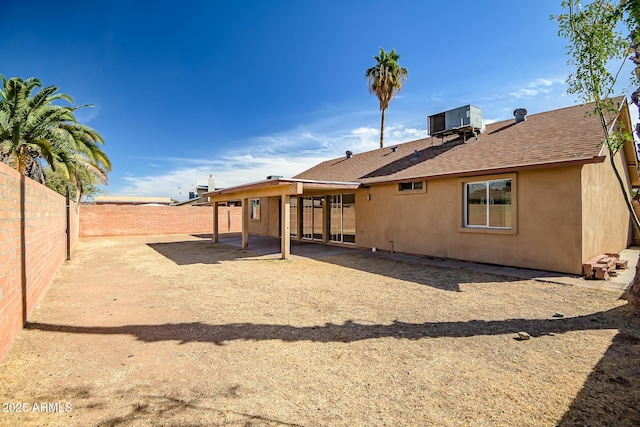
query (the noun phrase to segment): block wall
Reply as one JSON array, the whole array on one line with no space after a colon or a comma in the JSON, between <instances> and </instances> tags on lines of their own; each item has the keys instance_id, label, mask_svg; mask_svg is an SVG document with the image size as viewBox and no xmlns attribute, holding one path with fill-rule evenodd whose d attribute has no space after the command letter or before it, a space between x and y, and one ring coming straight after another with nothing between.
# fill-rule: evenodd
<instances>
[{"instance_id":1,"label":"block wall","mask_svg":"<svg viewBox=\"0 0 640 427\"><path fill-rule=\"evenodd\" d=\"M66 204L65 197L30 179L22 177L19 172L0 162L0 360L4 357L15 338L22 328L24 323L52 282L56 273L66 258ZM78 207L72 202L70 207L71 247L77 242L78 222Z\"/></svg>"},{"instance_id":2,"label":"block wall","mask_svg":"<svg viewBox=\"0 0 640 427\"><path fill-rule=\"evenodd\" d=\"M213 230L213 213L211 207L201 206L137 206L115 205L82 205L80 219L80 236L150 235L163 234L211 234ZM219 232L241 232L241 207L219 207Z\"/></svg>"}]
</instances>

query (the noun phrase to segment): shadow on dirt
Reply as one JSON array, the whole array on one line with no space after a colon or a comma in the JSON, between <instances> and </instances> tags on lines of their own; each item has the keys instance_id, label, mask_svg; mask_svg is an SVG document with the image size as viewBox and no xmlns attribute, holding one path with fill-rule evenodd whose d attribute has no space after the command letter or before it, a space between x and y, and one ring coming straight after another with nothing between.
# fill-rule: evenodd
<instances>
[{"instance_id":1,"label":"shadow on dirt","mask_svg":"<svg viewBox=\"0 0 640 427\"><path fill-rule=\"evenodd\" d=\"M147 246L151 248L166 258L179 265L208 264L218 264L225 261L233 261L242 259L256 257L255 253L226 245L213 243L210 241L199 241L188 240L188 241L152 243L147 243Z\"/></svg>"},{"instance_id":2,"label":"shadow on dirt","mask_svg":"<svg viewBox=\"0 0 640 427\"><path fill-rule=\"evenodd\" d=\"M563 427L594 425L640 426L640 411L637 404L640 399L640 318L630 313L628 307L624 306L607 311L571 318L527 319L510 319L498 321L475 320L464 322L428 322L417 324L396 321L388 325L380 324L370 325L347 321L341 325L330 323L320 326L297 327L289 325L238 323L214 325L197 322L189 323L150 325L130 325L118 327L89 327L34 323L28 323L28 329L52 332L83 334L127 334L145 342L176 341L180 343L197 342L208 342L222 346L236 340L279 340L287 342L307 341L323 343L328 342L349 342L388 337L398 339L415 340L429 338L513 334L519 331L527 331L532 338L583 330L615 329L619 331L610 346L589 376L568 410L556 425ZM147 407L133 408L131 414L109 420L105 425L117 425L124 424L140 412L147 413ZM166 401L166 411L171 411L180 406L193 407L190 402ZM266 421L244 414L240 414L256 422Z\"/></svg>"},{"instance_id":3,"label":"shadow on dirt","mask_svg":"<svg viewBox=\"0 0 640 427\"><path fill-rule=\"evenodd\" d=\"M303 241L291 240L292 255L316 260L347 268L351 268L370 273L453 292L460 292L460 283L514 282L523 280L513 277L493 275L465 269L431 265L428 259L417 256L394 255L381 252L374 253L357 248L329 245ZM192 240L175 242L147 243L147 245L163 256L179 265L208 264L217 264L227 261L280 260L279 239L259 236L250 236L250 250L241 250L237 233L221 237L220 243L213 243L209 240ZM194 237L206 238L207 235L194 235Z\"/></svg>"},{"instance_id":4,"label":"shadow on dirt","mask_svg":"<svg viewBox=\"0 0 640 427\"><path fill-rule=\"evenodd\" d=\"M186 426L191 425L264 425L282 427L294 427L300 425L257 415L249 414L215 407L216 399L203 394L201 390L192 390L186 393L196 397L192 398L179 398L169 395L151 395L143 393L136 389L120 390L118 394L129 403L118 410L119 414L114 414L114 396L105 396L100 390L85 386L80 391L76 389L64 388L53 395L40 395L35 399L39 402L56 402L63 398L65 404L70 404L73 412L100 410L105 415L95 425L112 427L144 422L144 425ZM238 397L238 390L241 386L237 385L229 388L220 396L230 398ZM197 424L186 423L182 422L184 418L199 420Z\"/></svg>"},{"instance_id":5,"label":"shadow on dirt","mask_svg":"<svg viewBox=\"0 0 640 427\"><path fill-rule=\"evenodd\" d=\"M614 338L610 346L587 378L583 387L574 399L569 409L557 423L557 427L608 426L640 426L640 338L638 326L634 328L626 328L620 331Z\"/></svg>"},{"instance_id":6,"label":"shadow on dirt","mask_svg":"<svg viewBox=\"0 0 640 427\"><path fill-rule=\"evenodd\" d=\"M196 342L209 342L220 345L237 340L251 340L255 341L278 340L289 342L303 341L320 342L350 342L387 337L414 340L429 338L514 334L519 331L527 331L533 338L572 331L607 329L628 329L627 334L634 337L640 333L628 328L616 313L623 308L617 308L610 311L570 318L530 319L511 319L494 321L474 320L463 322L426 322L417 324L395 321L390 324L361 324L349 320L341 324L327 323L323 325L298 327L289 325L240 323L214 325L199 322L151 325L130 325L111 327L91 327L60 325L34 322L27 325L28 329L79 334L114 334L131 335L144 342L177 341L181 343Z\"/></svg>"},{"instance_id":7,"label":"shadow on dirt","mask_svg":"<svg viewBox=\"0 0 640 427\"><path fill-rule=\"evenodd\" d=\"M178 421L170 424L166 424L167 419L178 418L188 413L195 414L197 419L207 419L207 425L242 425L246 426L259 425L264 425L282 427L299 427L299 425L255 415L214 408L201 402L198 398L188 400L175 398L170 396L140 396L135 400L139 401L131 405L128 413L123 415L110 418L100 423L100 425L113 427L123 425L128 425L134 422L146 421L169 426L202 425L203 424L184 424Z\"/></svg>"}]
</instances>

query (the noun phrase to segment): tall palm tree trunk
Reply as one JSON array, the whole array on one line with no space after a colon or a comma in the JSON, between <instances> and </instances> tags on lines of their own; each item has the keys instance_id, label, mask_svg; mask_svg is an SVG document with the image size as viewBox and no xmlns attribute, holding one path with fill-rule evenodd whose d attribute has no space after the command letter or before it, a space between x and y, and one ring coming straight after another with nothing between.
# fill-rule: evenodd
<instances>
[{"instance_id":1,"label":"tall palm tree trunk","mask_svg":"<svg viewBox=\"0 0 640 427\"><path fill-rule=\"evenodd\" d=\"M383 148L383 137L384 131L385 113L385 109L382 109L381 118L380 137L380 148Z\"/></svg>"}]
</instances>

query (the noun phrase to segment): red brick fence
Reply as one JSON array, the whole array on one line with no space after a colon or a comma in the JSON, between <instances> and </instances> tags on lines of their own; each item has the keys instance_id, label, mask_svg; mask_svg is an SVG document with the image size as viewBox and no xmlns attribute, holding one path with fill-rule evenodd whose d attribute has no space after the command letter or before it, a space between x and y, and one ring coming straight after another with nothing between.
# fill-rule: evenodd
<instances>
[{"instance_id":1,"label":"red brick fence","mask_svg":"<svg viewBox=\"0 0 640 427\"><path fill-rule=\"evenodd\" d=\"M136 206L114 205L82 205L80 219L80 236L152 235L163 234L211 234L213 230L213 208L209 206ZM219 207L219 232L241 232L241 207Z\"/></svg>"},{"instance_id":2,"label":"red brick fence","mask_svg":"<svg viewBox=\"0 0 640 427\"><path fill-rule=\"evenodd\" d=\"M56 273L66 258L67 250L67 210L65 197L30 179L25 178L16 171L0 162L0 361L2 359L36 305L51 283ZM70 218L70 251L75 244L78 236L78 207L72 202L69 208Z\"/></svg>"},{"instance_id":3,"label":"red brick fence","mask_svg":"<svg viewBox=\"0 0 640 427\"><path fill-rule=\"evenodd\" d=\"M33 310L52 282L58 270L75 245L79 236L148 235L157 234L212 234L213 211L211 207L131 206L119 206L77 205L71 202L68 210L65 197L30 179L25 178L7 165L0 163L0 361L2 360ZM219 232L241 232L241 207L219 207ZM67 248L67 210L69 214L69 234L70 246Z\"/></svg>"}]
</instances>

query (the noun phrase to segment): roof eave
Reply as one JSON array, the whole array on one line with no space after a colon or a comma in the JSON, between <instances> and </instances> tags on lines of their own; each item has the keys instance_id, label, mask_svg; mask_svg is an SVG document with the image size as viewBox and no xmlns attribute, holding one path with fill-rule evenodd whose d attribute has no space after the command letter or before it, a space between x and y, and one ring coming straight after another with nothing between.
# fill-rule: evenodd
<instances>
[{"instance_id":1,"label":"roof eave","mask_svg":"<svg viewBox=\"0 0 640 427\"><path fill-rule=\"evenodd\" d=\"M306 188L321 188L350 189L357 188L362 184L358 182L330 181L320 180L292 179L274 179L245 184L209 192L203 193L203 197L211 197L267 188L293 184L301 184Z\"/></svg>"},{"instance_id":2,"label":"roof eave","mask_svg":"<svg viewBox=\"0 0 640 427\"><path fill-rule=\"evenodd\" d=\"M380 185L404 182L421 179L433 179L456 178L461 178L470 176L493 175L491 174L509 173L528 170L574 166L578 166L595 163L601 163L605 161L606 156L595 156L591 158L571 160L566 161L519 165L497 168L482 169L429 175L418 176L387 180L363 182L364 186Z\"/></svg>"}]
</instances>

